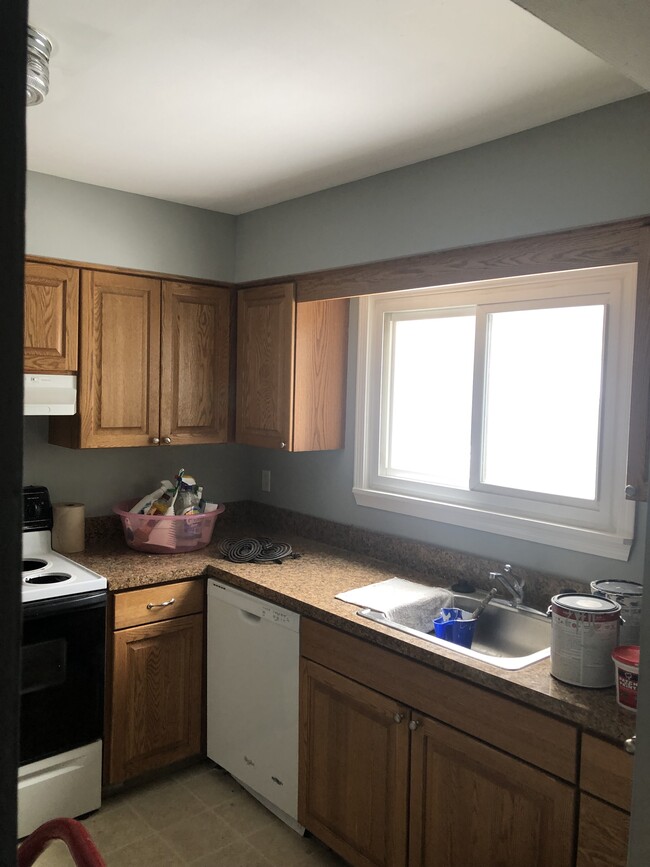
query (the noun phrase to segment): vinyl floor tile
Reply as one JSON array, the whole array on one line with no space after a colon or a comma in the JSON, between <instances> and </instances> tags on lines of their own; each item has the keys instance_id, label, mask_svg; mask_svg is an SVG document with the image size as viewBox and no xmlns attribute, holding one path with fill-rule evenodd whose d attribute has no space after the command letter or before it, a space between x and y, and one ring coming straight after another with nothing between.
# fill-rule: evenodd
<instances>
[{"instance_id":1,"label":"vinyl floor tile","mask_svg":"<svg viewBox=\"0 0 650 867\"><path fill-rule=\"evenodd\" d=\"M107 867L182 867L186 864L158 834L153 832L105 857Z\"/></svg>"},{"instance_id":2,"label":"vinyl floor tile","mask_svg":"<svg viewBox=\"0 0 650 867\"><path fill-rule=\"evenodd\" d=\"M214 767L206 773L199 774L189 777L181 778L184 786L208 807L213 807L226 802L234 796L241 794L242 788L231 776L222 770Z\"/></svg>"},{"instance_id":3,"label":"vinyl floor tile","mask_svg":"<svg viewBox=\"0 0 650 867\"><path fill-rule=\"evenodd\" d=\"M279 821L274 815L244 790L242 788L238 793L234 793L232 797L214 808L215 813L244 837Z\"/></svg>"},{"instance_id":4,"label":"vinyl floor tile","mask_svg":"<svg viewBox=\"0 0 650 867\"><path fill-rule=\"evenodd\" d=\"M179 856L189 862L214 852L232 843L241 838L234 829L210 810L205 811L183 819L168 826L158 834L166 841Z\"/></svg>"},{"instance_id":5,"label":"vinyl floor tile","mask_svg":"<svg viewBox=\"0 0 650 867\"><path fill-rule=\"evenodd\" d=\"M286 867L298 867L322 851L322 845L312 837L301 837L278 820L272 824L248 836L247 840L259 851L275 865Z\"/></svg>"},{"instance_id":6,"label":"vinyl floor tile","mask_svg":"<svg viewBox=\"0 0 650 867\"><path fill-rule=\"evenodd\" d=\"M173 779L164 784L131 793L126 800L127 805L144 819L151 828L158 831L182 819L203 811L205 807L204 803L197 797L184 785Z\"/></svg>"},{"instance_id":7,"label":"vinyl floor tile","mask_svg":"<svg viewBox=\"0 0 650 867\"><path fill-rule=\"evenodd\" d=\"M268 860L260 853L243 840L239 840L210 854L190 862L191 867L273 867L272 862Z\"/></svg>"},{"instance_id":8,"label":"vinyl floor tile","mask_svg":"<svg viewBox=\"0 0 650 867\"><path fill-rule=\"evenodd\" d=\"M100 810L82 820L109 867L277 867L344 867L345 863L314 838L299 836L263 807L224 771L207 760L166 777L122 790L106 799ZM35 863L35 867L74 867L74 863L63 842L54 841Z\"/></svg>"},{"instance_id":9,"label":"vinyl floor tile","mask_svg":"<svg viewBox=\"0 0 650 867\"><path fill-rule=\"evenodd\" d=\"M140 839L144 833L149 833L150 829L147 825L143 825L143 820L127 803L106 812L101 809L83 821L97 848L104 857L114 851Z\"/></svg>"}]
</instances>

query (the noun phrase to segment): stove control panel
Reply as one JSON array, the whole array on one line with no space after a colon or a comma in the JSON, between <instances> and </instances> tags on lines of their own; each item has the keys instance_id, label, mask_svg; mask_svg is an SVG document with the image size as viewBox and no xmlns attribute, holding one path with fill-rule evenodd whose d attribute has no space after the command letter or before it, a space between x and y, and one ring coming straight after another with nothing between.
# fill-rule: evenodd
<instances>
[{"instance_id":1,"label":"stove control panel","mask_svg":"<svg viewBox=\"0 0 650 867\"><path fill-rule=\"evenodd\" d=\"M47 530L52 530L52 508L48 488L41 486L28 486L23 488L23 532Z\"/></svg>"}]
</instances>

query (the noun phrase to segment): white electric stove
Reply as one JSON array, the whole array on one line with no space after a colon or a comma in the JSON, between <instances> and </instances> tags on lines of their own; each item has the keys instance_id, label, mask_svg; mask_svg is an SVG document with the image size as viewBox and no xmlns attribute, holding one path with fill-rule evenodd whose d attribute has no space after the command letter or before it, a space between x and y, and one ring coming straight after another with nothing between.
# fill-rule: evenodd
<instances>
[{"instance_id":1,"label":"white electric stove","mask_svg":"<svg viewBox=\"0 0 650 867\"><path fill-rule=\"evenodd\" d=\"M43 487L26 487L23 492L23 561L22 584L23 617L21 667L20 763L18 779L18 835L22 838L47 820L61 817L74 818L100 808L101 802L103 713L107 580L51 549L52 511L48 490Z\"/></svg>"},{"instance_id":2,"label":"white electric stove","mask_svg":"<svg viewBox=\"0 0 650 867\"><path fill-rule=\"evenodd\" d=\"M46 530L23 532L22 599L23 603L100 590L107 588L107 579L76 563L67 557L54 551L51 546L51 530Z\"/></svg>"}]
</instances>

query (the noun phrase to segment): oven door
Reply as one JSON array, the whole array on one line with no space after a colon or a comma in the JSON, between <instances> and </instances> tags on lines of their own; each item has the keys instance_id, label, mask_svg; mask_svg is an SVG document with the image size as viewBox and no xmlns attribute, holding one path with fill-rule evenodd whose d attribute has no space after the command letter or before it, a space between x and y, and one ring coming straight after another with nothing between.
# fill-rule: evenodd
<instances>
[{"instance_id":1,"label":"oven door","mask_svg":"<svg viewBox=\"0 0 650 867\"><path fill-rule=\"evenodd\" d=\"M20 764L24 765L89 743L102 737L105 645L106 590L27 603L23 605L23 627L21 675Z\"/></svg>"}]
</instances>

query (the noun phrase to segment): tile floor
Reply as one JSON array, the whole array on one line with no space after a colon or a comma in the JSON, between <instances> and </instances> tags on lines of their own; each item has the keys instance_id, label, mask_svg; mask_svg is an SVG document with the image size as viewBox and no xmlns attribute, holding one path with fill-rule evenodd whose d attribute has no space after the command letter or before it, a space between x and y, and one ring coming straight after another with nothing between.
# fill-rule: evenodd
<instances>
[{"instance_id":1,"label":"tile floor","mask_svg":"<svg viewBox=\"0 0 650 867\"><path fill-rule=\"evenodd\" d=\"M187 864L196 867L344 867L344 862L314 838L300 836L288 828L239 786L228 774L207 761L164 778L106 798L101 809L83 821L109 867L180 867ZM64 844L58 840L50 845L35 863L35 867L71 867L73 863Z\"/></svg>"}]
</instances>

